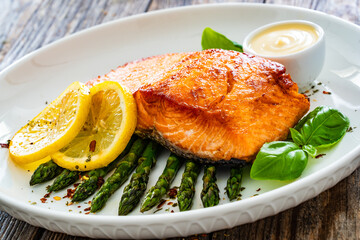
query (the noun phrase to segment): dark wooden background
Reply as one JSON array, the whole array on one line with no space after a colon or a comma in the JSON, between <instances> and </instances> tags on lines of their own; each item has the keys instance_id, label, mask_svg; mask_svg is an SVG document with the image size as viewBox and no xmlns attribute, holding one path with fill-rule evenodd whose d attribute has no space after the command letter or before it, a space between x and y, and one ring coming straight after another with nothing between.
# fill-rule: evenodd
<instances>
[{"instance_id":1,"label":"dark wooden background","mask_svg":"<svg viewBox=\"0 0 360 240\"><path fill-rule=\"evenodd\" d=\"M49 43L83 29L102 23L132 15L162 9L188 5L227 2L254 2L268 4L283 4L313 9L337 16L360 26L360 0L250 0L246 1L206 0L122 0L68 0L64 1L56 0L0 0L0 71L21 57ZM256 222L208 234L200 234L184 238L173 238L177 239L345 239L360 239L360 168L332 188L322 193L318 196L294 208ZM41 228L35 227L14 218L5 212L0 212L0 239L17 239L42 240L53 239L73 240L88 239L49 231ZM360 50L360 44L354 48Z\"/></svg>"}]
</instances>

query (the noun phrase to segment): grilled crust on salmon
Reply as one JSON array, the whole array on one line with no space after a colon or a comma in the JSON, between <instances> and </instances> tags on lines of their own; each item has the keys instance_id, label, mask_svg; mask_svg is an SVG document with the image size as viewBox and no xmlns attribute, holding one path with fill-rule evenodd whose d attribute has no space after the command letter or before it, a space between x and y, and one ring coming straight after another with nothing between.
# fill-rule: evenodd
<instances>
[{"instance_id":1,"label":"grilled crust on salmon","mask_svg":"<svg viewBox=\"0 0 360 240\"><path fill-rule=\"evenodd\" d=\"M152 57L126 64L107 74L89 82L89 86L105 80L117 81L126 86L133 92L138 108L138 115L137 132L158 141L176 153L187 158L199 159L206 162L219 163L229 163L233 164L241 160L252 161L263 144L267 142L286 139L289 131L309 109L309 102L304 95L298 93L298 87L291 79L283 65L269 60L238 52L218 49L213 49L196 52L168 54Z\"/></svg>"}]
</instances>

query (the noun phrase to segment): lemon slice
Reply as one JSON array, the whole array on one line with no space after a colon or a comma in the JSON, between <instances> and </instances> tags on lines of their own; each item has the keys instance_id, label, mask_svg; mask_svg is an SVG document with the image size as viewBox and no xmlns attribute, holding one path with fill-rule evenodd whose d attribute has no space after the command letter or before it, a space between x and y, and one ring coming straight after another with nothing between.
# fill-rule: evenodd
<instances>
[{"instance_id":1,"label":"lemon slice","mask_svg":"<svg viewBox=\"0 0 360 240\"><path fill-rule=\"evenodd\" d=\"M85 85L78 82L74 82L58 97L34 118L30 121L15 134L10 143L9 147L10 157L19 164L27 164L44 158L57 151L66 145L78 134L84 123L88 114L91 97L90 96L90 91Z\"/></svg>"},{"instance_id":2,"label":"lemon slice","mask_svg":"<svg viewBox=\"0 0 360 240\"><path fill-rule=\"evenodd\" d=\"M51 155L52 159L60 166L71 170L86 171L106 166L111 162L123 151L134 132L136 126L137 116L137 110L135 101L130 91L122 87L118 82L106 81L93 86L90 90L92 98L89 114L83 127L78 134L68 145Z\"/></svg>"}]
</instances>

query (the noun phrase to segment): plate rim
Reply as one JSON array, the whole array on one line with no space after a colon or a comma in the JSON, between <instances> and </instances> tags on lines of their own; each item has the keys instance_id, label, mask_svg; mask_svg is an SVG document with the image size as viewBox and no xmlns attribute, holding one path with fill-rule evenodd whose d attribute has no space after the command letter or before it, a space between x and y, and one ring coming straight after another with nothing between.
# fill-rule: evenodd
<instances>
[{"instance_id":1,"label":"plate rim","mask_svg":"<svg viewBox=\"0 0 360 240\"><path fill-rule=\"evenodd\" d=\"M151 217L152 222L160 221L162 223L169 221L179 221L188 220L189 217L201 215L214 215L228 209L232 209L238 206L255 206L267 199L271 199L275 197L279 196L279 192L290 189L294 191L299 188L318 181L329 176L327 174L332 171L339 170L341 166L346 167L345 163L349 163L356 160L360 153L360 145L342 157L342 161L334 162L325 168L318 170L310 175L290 183L286 185L264 193L252 198L247 198L240 201L232 202L220 205L210 208L195 209L190 211L184 212L145 215L127 216L95 215L77 215L70 213L51 209L51 210L30 205L5 195L0 192L0 201L11 207L37 215L42 215L46 216L50 213L56 213L55 217L67 220L81 220L86 219L86 223L93 224L101 221L108 222L114 222L117 224L125 223L126 226L129 222L138 223L148 222ZM0 73L0 77L12 69L31 58L58 45L82 36L102 28L111 27L115 25L145 17L151 18L158 15L190 10L198 10L205 11L219 6L229 8L234 6L239 7L259 7L273 9L288 9L302 11L307 13L320 15L354 28L360 34L360 26L338 17L314 10L300 7L288 6L273 4L249 3L215 3L211 4L203 4L186 6L157 10L146 13L141 13L100 24L80 31L57 40L29 53L7 66ZM315 195L317 195L332 186L328 186ZM300 201L297 205L309 199L309 198ZM337 180L332 184L334 185L341 180ZM276 213L293 207L282 209ZM355 168L359 167L360 161ZM342 176L341 179L345 178L347 176ZM260 219L261 218L257 218L253 221Z\"/></svg>"},{"instance_id":2,"label":"plate rim","mask_svg":"<svg viewBox=\"0 0 360 240\"><path fill-rule=\"evenodd\" d=\"M150 18L155 15L167 14L173 12L178 12L190 10L208 9L218 7L229 7L233 6L238 7L255 7L292 10L302 11L308 13L326 17L331 19L335 21L338 21L347 26L350 26L360 33L360 26L356 24L336 16L312 9L303 8L303 7L285 5L275 4L251 3L242 2L238 3L234 2L229 2L225 3L213 3L182 6L156 10L149 12L140 13L124 17L95 25L85 29L72 33L54 41L47 44L26 54L13 62L0 71L0 75L4 74L12 68L29 58L48 50L48 48L57 47L55 46L64 42L70 41L74 38L80 37L93 31L96 31L101 28L111 27L112 25L121 24L122 22L131 21L138 18L148 17Z\"/></svg>"}]
</instances>

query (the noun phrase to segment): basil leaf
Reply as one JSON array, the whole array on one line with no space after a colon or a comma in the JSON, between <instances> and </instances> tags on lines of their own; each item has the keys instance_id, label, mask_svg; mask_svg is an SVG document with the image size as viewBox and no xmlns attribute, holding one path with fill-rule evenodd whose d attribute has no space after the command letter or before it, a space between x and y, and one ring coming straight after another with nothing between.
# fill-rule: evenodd
<instances>
[{"instance_id":1,"label":"basil leaf","mask_svg":"<svg viewBox=\"0 0 360 240\"><path fill-rule=\"evenodd\" d=\"M296 129L297 131L301 131L300 130L303 126L305 122L309 120L309 119L314 117L322 108L324 106L321 106L314 109L314 110L309 113L304 117L295 125L294 129Z\"/></svg>"},{"instance_id":2,"label":"basil leaf","mask_svg":"<svg viewBox=\"0 0 360 240\"><path fill-rule=\"evenodd\" d=\"M290 132L292 140L299 146L300 146L304 145L304 140L300 132L293 128L290 128Z\"/></svg>"},{"instance_id":3,"label":"basil leaf","mask_svg":"<svg viewBox=\"0 0 360 240\"><path fill-rule=\"evenodd\" d=\"M326 106L320 106L312 112L306 116L304 121L299 123L300 130L303 140L303 145L311 145L317 148L322 148L331 146L337 143L345 134L350 124L349 119L337 110Z\"/></svg>"},{"instance_id":4,"label":"basil leaf","mask_svg":"<svg viewBox=\"0 0 360 240\"><path fill-rule=\"evenodd\" d=\"M308 160L308 155L298 146L295 143L282 141L277 141L264 144L257 155L256 159L255 159L250 172L250 176L252 179L263 180L291 180L299 177L305 168L307 164Z\"/></svg>"},{"instance_id":5,"label":"basil leaf","mask_svg":"<svg viewBox=\"0 0 360 240\"><path fill-rule=\"evenodd\" d=\"M202 47L203 50L208 49L218 48L226 50L233 50L241 52L243 52L243 50L242 45L239 44L228 39L228 38L221 34L207 27L203 31L201 43Z\"/></svg>"},{"instance_id":6,"label":"basil leaf","mask_svg":"<svg viewBox=\"0 0 360 240\"><path fill-rule=\"evenodd\" d=\"M317 155L317 150L314 146L310 145L305 145L301 148L306 152L311 156L314 157Z\"/></svg>"}]
</instances>

